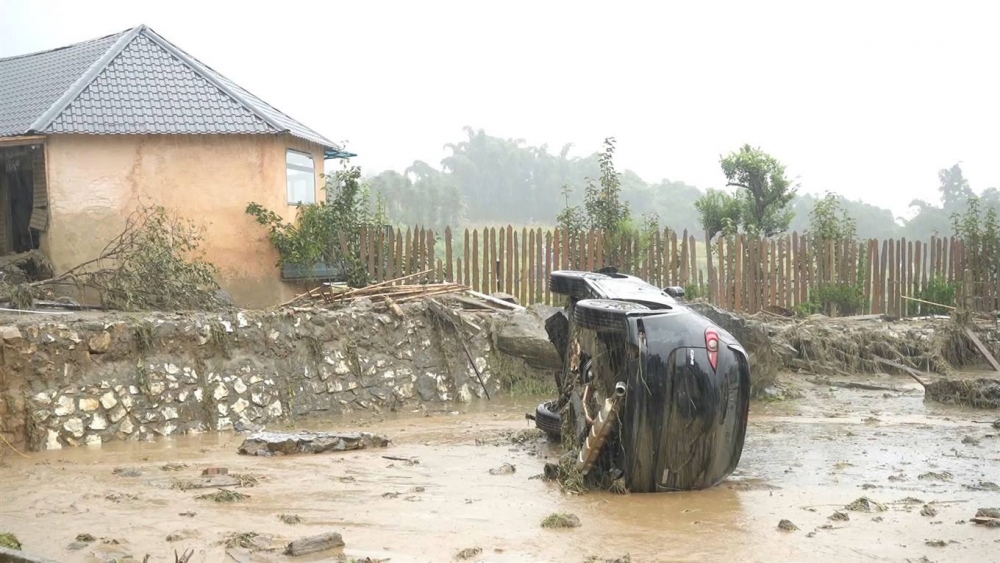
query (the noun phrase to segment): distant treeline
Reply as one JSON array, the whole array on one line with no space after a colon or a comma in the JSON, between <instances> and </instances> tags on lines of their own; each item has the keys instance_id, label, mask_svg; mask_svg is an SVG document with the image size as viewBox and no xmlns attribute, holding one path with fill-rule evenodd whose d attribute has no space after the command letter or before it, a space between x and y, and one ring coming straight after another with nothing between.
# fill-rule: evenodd
<instances>
[{"instance_id":1,"label":"distant treeline","mask_svg":"<svg viewBox=\"0 0 1000 563\"><path fill-rule=\"evenodd\" d=\"M441 160L439 168L419 160L403 171L388 170L366 178L371 190L383 197L388 215L397 224L422 225L435 229L473 224L554 225L557 214L567 205L578 205L582 202L586 179L599 177L598 153L583 157L569 157L570 144L553 153L546 144L539 147L527 146L523 140L495 138L480 130L465 128L466 139L445 146L452 153ZM968 197L975 195L958 164L939 172L940 201L935 203L916 200L909 203L918 213L909 221L894 217L892 211L859 201L841 199L841 207L855 220L859 237L883 239L897 237L920 239L952 233L952 214L965 212ZM676 230L701 231L700 219L694 203L705 192L682 181L663 180L649 184L633 172L627 170L621 174L621 194L636 216L656 213L660 224ZM807 185L801 187L793 203L794 217L789 227L793 231L808 231L810 213L820 196L810 194ZM979 193L981 209L996 208L1000 213L1000 190L994 187ZM720 173L720 186L725 183Z\"/></svg>"}]
</instances>

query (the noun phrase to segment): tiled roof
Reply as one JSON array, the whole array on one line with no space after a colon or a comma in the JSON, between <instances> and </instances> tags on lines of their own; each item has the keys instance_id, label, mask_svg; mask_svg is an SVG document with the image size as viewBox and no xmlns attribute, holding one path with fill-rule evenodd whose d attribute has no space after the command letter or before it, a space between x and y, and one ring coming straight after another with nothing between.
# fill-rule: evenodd
<instances>
[{"instance_id":1,"label":"tiled roof","mask_svg":"<svg viewBox=\"0 0 1000 563\"><path fill-rule=\"evenodd\" d=\"M284 133L325 146L328 156L344 156L336 144L269 105L173 45L144 25L126 32L50 51L0 60L0 136L54 133L104 134L269 134Z\"/></svg>"}]
</instances>

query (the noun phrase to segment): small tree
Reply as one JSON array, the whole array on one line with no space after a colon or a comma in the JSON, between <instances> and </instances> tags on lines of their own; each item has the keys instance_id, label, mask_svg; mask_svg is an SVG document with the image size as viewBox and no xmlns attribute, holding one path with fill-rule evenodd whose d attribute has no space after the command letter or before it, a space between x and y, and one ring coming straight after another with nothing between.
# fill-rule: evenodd
<instances>
[{"instance_id":1,"label":"small tree","mask_svg":"<svg viewBox=\"0 0 1000 563\"><path fill-rule=\"evenodd\" d=\"M743 203L742 225L748 232L770 237L787 230L793 214L790 204L796 193L796 188L785 176L785 166L768 154L748 144L720 159L720 164L729 186L741 188L740 198Z\"/></svg>"},{"instance_id":2,"label":"small tree","mask_svg":"<svg viewBox=\"0 0 1000 563\"><path fill-rule=\"evenodd\" d=\"M967 199L967 209L965 213L952 215L954 232L963 242L964 247L962 253L965 258L964 287L964 295L966 299L973 298L980 301L973 306L979 310L992 310L1000 306L1000 239L1000 223L996 209L991 207L982 213L979 198L972 196Z\"/></svg>"},{"instance_id":3,"label":"small tree","mask_svg":"<svg viewBox=\"0 0 1000 563\"><path fill-rule=\"evenodd\" d=\"M369 189L360 182L361 172L359 167L346 167L342 170L327 176L324 189L328 195L325 201L299 206L295 224L285 221L274 212L252 202L246 207L246 213L253 216L259 224L266 226L269 231L269 238L279 252L278 265L293 265L310 267L318 263L341 266L352 286L364 286L367 282L367 272L361 261L362 246L366 241L361 240L361 227L384 228L387 223L384 200L378 196L373 209Z\"/></svg>"},{"instance_id":4,"label":"small tree","mask_svg":"<svg viewBox=\"0 0 1000 563\"><path fill-rule=\"evenodd\" d=\"M740 200L732 195L722 191L709 189L705 195L696 200L695 206L699 213L702 227L706 232L707 241L711 241L717 233L728 233L735 232L740 224L742 208Z\"/></svg>"}]
</instances>

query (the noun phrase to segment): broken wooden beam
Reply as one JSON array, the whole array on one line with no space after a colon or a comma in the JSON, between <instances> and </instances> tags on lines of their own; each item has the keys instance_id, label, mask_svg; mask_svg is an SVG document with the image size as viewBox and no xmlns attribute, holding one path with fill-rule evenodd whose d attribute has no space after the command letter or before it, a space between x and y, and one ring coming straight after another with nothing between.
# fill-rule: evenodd
<instances>
[{"instance_id":1,"label":"broken wooden beam","mask_svg":"<svg viewBox=\"0 0 1000 563\"><path fill-rule=\"evenodd\" d=\"M930 374L922 373L914 369L899 363L876 356L873 356L874 360L879 363L898 369L909 375L924 387L926 388L928 384L919 377L921 375L929 376Z\"/></svg>"},{"instance_id":2,"label":"broken wooden beam","mask_svg":"<svg viewBox=\"0 0 1000 563\"><path fill-rule=\"evenodd\" d=\"M262 456L289 455L303 453L320 453L332 451L344 451L377 447L386 447L390 440L384 436L368 432L354 432L334 433L301 431L303 432L258 432L246 438L238 450L238 454Z\"/></svg>"},{"instance_id":3,"label":"broken wooden beam","mask_svg":"<svg viewBox=\"0 0 1000 563\"><path fill-rule=\"evenodd\" d=\"M504 309L517 311L526 309L525 307L508 302L470 289L466 292L474 297L475 297L499 306Z\"/></svg>"},{"instance_id":4,"label":"broken wooden beam","mask_svg":"<svg viewBox=\"0 0 1000 563\"><path fill-rule=\"evenodd\" d=\"M997 360L985 346L974 332L967 326L963 327L965 333L981 353L998 373L1000 373L1000 364Z\"/></svg>"},{"instance_id":5,"label":"broken wooden beam","mask_svg":"<svg viewBox=\"0 0 1000 563\"><path fill-rule=\"evenodd\" d=\"M287 546L284 553L291 556L297 556L320 552L339 547L343 547L345 544L340 533L332 532L327 533L300 539L290 542Z\"/></svg>"}]
</instances>

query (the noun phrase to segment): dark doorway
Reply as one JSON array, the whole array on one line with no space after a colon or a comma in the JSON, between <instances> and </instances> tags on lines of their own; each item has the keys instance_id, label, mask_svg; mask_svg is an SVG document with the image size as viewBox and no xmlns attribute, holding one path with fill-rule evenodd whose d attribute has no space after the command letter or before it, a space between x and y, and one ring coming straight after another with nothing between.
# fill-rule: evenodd
<instances>
[{"instance_id":1,"label":"dark doorway","mask_svg":"<svg viewBox=\"0 0 1000 563\"><path fill-rule=\"evenodd\" d=\"M39 248L40 231L30 226L34 204L33 151L29 148L19 148L0 151L0 185L0 239L0 253L19 253Z\"/></svg>"}]
</instances>

